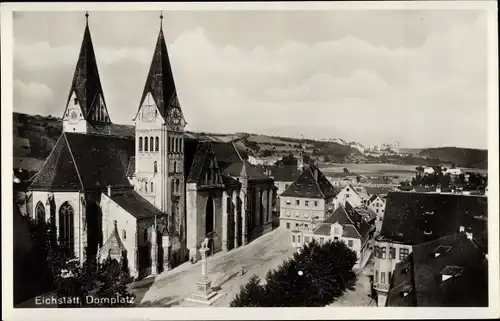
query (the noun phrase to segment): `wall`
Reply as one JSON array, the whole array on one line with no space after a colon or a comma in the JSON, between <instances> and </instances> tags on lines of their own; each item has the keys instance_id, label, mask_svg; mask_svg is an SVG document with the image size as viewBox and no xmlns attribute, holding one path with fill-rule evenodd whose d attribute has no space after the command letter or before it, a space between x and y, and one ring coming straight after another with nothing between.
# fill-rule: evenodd
<instances>
[{"instance_id":1,"label":"wall","mask_svg":"<svg viewBox=\"0 0 500 321\"><path fill-rule=\"evenodd\" d=\"M400 262L400 248L408 249L410 254L412 251L412 247L409 245L395 243L391 243L388 241L377 240L377 238L374 243L374 287L377 291L379 299L378 306L385 306L385 302L387 294L390 284L389 272L392 274L394 271L396 264ZM375 249L378 247L381 248L385 248L385 258L380 257ZM391 246L395 248L395 258L390 258L390 250ZM385 282L381 283L381 272L385 272ZM378 272L378 278L376 275Z\"/></svg>"},{"instance_id":2,"label":"wall","mask_svg":"<svg viewBox=\"0 0 500 321\"><path fill-rule=\"evenodd\" d=\"M346 186L339 192L335 198L335 202L342 203L343 205L344 200L349 201L350 204L354 207L356 207L362 204L362 198L353 190L352 186Z\"/></svg>"},{"instance_id":3,"label":"wall","mask_svg":"<svg viewBox=\"0 0 500 321\"><path fill-rule=\"evenodd\" d=\"M375 223L376 227L376 233L380 233L382 226L384 216L385 212L385 202L379 197L378 197L371 203L370 203L368 207L373 210L376 214L377 215Z\"/></svg>"},{"instance_id":4,"label":"wall","mask_svg":"<svg viewBox=\"0 0 500 321\"><path fill-rule=\"evenodd\" d=\"M304 244L308 243L314 239L321 244L323 242L333 241L333 236L329 235L315 235L309 232L298 231L296 232L292 232L290 238L292 246L298 248L302 247ZM367 248L366 243L363 246L360 239L352 238L341 237L338 241L344 242L352 250L356 253L358 259L353 268L361 268L360 264L363 262L364 256L368 253L364 250ZM352 241L352 246L349 246L349 241ZM323 241L319 240L323 237Z\"/></svg>"},{"instance_id":5,"label":"wall","mask_svg":"<svg viewBox=\"0 0 500 321\"><path fill-rule=\"evenodd\" d=\"M214 202L214 226L215 234L213 238L215 251L218 252L222 250L222 221L223 217L222 208L222 190L196 190L196 183L189 183L187 187L186 211L187 215L187 247L190 251L190 256L195 255L197 249L204 240L206 236L206 213L207 203L211 195Z\"/></svg>"},{"instance_id":6,"label":"wall","mask_svg":"<svg viewBox=\"0 0 500 321\"><path fill-rule=\"evenodd\" d=\"M287 223L290 223L290 228L294 227L298 224L306 224L311 225L311 217L318 217L317 220L323 220L325 217L325 200L323 199L302 198L292 197L280 197L280 227L285 228L287 227ZM299 201L299 205L295 205L297 200ZM316 207L314 202L318 202ZM308 206L305 205L307 200Z\"/></svg>"},{"instance_id":7,"label":"wall","mask_svg":"<svg viewBox=\"0 0 500 321\"><path fill-rule=\"evenodd\" d=\"M74 213L73 224L74 222L74 244L75 256L82 261L84 258L84 250L86 246L87 236L86 231L84 231L84 224L85 210L80 200L81 193L77 192L53 192L54 199L55 213L57 232L59 236L59 209L63 203L67 202L72 206ZM45 208L47 222L50 218L50 207L47 203L49 193L45 191L32 191L32 218L35 218L36 213L35 209L38 202L41 201Z\"/></svg>"},{"instance_id":8,"label":"wall","mask_svg":"<svg viewBox=\"0 0 500 321\"><path fill-rule=\"evenodd\" d=\"M107 241L114 229L114 221L117 220L117 227L121 241L122 241L127 251L127 258L131 276L137 277L138 273L137 259L138 253L138 248L136 242L136 238L139 242L143 240L142 234L138 229L137 219L110 199L107 195L103 194L101 200L101 208L103 215L102 230L103 228L103 245ZM124 238L123 231L126 233L126 238Z\"/></svg>"}]
</instances>

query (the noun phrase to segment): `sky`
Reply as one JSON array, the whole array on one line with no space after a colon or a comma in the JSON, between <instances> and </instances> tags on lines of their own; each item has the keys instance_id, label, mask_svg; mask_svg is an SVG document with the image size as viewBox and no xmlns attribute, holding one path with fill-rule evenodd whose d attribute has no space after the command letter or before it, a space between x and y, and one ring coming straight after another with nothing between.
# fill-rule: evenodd
<instances>
[{"instance_id":1,"label":"sky","mask_svg":"<svg viewBox=\"0 0 500 321\"><path fill-rule=\"evenodd\" d=\"M487 17L485 12L468 10L400 11L392 10L338 11L253 11L164 11L163 27L180 102L187 122L187 130L223 133L246 132L319 139L338 138L367 145L398 141L401 147L414 148L453 146L487 149ZM14 17L14 111L32 114L61 116L68 96L85 26L85 12L15 12ZM113 123L132 124L139 105L160 25L159 12L154 11L90 12L89 23L106 102Z\"/></svg>"}]
</instances>

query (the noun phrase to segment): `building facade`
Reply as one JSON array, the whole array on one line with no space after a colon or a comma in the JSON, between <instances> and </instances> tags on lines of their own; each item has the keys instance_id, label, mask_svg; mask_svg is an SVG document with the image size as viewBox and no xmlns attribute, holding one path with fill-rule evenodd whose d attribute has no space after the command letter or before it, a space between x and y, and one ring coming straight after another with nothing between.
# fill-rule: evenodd
<instances>
[{"instance_id":1,"label":"building facade","mask_svg":"<svg viewBox=\"0 0 500 321\"><path fill-rule=\"evenodd\" d=\"M385 200L377 194L373 194L370 198L367 203L367 206L374 212L375 212L377 217L375 222L376 226L376 233L380 233L382 226L385 210Z\"/></svg>"},{"instance_id":2,"label":"building facade","mask_svg":"<svg viewBox=\"0 0 500 321\"><path fill-rule=\"evenodd\" d=\"M371 252L368 245L371 238L373 236L371 227L352 207L347 208L340 204L332 214L322 221L318 221L308 226L303 225L292 229L291 238L291 242L292 246L299 248L313 240L313 239L322 244L329 241L338 241L345 242L346 245L357 254L358 259L354 267L358 269L363 268L370 256Z\"/></svg>"},{"instance_id":3,"label":"building facade","mask_svg":"<svg viewBox=\"0 0 500 321\"><path fill-rule=\"evenodd\" d=\"M338 194L336 190L316 166L310 166L305 168L298 178L280 195L280 228L293 229L300 226L311 226L313 221L322 221L332 214L334 209L334 197Z\"/></svg>"},{"instance_id":4,"label":"building facade","mask_svg":"<svg viewBox=\"0 0 500 321\"><path fill-rule=\"evenodd\" d=\"M385 306L391 279L397 264L405 259L412 253L413 246L432 241L441 237L460 232L469 233L473 235L483 235L487 230L487 198L483 196L470 196L455 194L421 193L409 192L389 192L386 202L386 207L381 233L374 238L374 288L377 293L379 306Z\"/></svg>"}]
</instances>

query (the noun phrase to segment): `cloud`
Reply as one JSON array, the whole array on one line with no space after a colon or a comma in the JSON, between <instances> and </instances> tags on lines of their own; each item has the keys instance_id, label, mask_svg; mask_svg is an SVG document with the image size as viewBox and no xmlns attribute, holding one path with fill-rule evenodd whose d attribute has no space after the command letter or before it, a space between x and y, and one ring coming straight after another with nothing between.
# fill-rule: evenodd
<instances>
[{"instance_id":1,"label":"cloud","mask_svg":"<svg viewBox=\"0 0 500 321\"><path fill-rule=\"evenodd\" d=\"M213 42L204 27L196 26L180 34L168 47L179 96L190 129L221 132L243 131L290 135L302 134L318 138L339 137L364 143L399 140L403 146L418 147L433 145L487 146L485 121L487 112L486 91L486 21L483 15L475 20L465 19L439 24L442 28L429 30L419 46L384 46L353 35L306 43L292 39L274 46L258 45L252 48ZM153 43L133 46L106 44L94 44L107 103L113 122L129 124L136 112L153 52ZM15 75L25 83L28 79L55 89L52 101L39 108L49 108L54 113L62 113L64 100L67 95L80 44L76 41L69 45L51 46L47 41L15 45ZM477 134L472 136L465 133L464 127ZM99 30L92 30L94 39L98 38Z\"/></svg>"}]
</instances>

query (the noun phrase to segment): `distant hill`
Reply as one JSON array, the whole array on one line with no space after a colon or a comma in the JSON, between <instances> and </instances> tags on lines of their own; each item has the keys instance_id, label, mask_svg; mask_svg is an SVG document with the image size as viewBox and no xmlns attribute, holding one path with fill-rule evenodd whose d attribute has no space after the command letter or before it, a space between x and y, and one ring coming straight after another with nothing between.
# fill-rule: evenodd
<instances>
[{"instance_id":1,"label":"distant hill","mask_svg":"<svg viewBox=\"0 0 500 321\"><path fill-rule=\"evenodd\" d=\"M487 169L487 151L451 147L423 149L405 149L414 156L383 155L376 157L363 154L364 147L360 144L355 142L349 143L340 139L334 139L327 141L321 141L241 132L228 134L196 132L186 131L186 137L222 142L232 141L244 157L251 155L258 157L298 155L304 153L321 161L339 163L389 163L413 165L438 164L442 162L454 162L457 166ZM16 163L25 170L37 170L41 165L40 160L45 160L62 133L62 120L56 117L13 113L14 157ZM128 125L112 124L111 129L112 134L134 140L134 126Z\"/></svg>"},{"instance_id":2,"label":"distant hill","mask_svg":"<svg viewBox=\"0 0 500 321\"><path fill-rule=\"evenodd\" d=\"M475 168L483 169L487 169L488 163L488 151L486 150L475 149L454 147L440 147L436 148L430 148L421 150L417 155L424 157L434 158L453 163L458 167Z\"/></svg>"}]
</instances>

